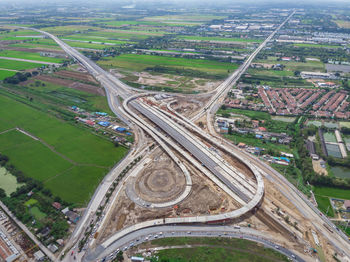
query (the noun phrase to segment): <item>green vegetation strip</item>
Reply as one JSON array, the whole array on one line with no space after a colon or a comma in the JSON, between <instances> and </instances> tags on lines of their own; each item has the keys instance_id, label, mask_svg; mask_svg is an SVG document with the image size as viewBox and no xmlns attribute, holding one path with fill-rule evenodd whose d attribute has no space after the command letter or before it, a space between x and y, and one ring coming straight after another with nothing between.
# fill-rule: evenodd
<instances>
[{"instance_id":1,"label":"green vegetation strip","mask_svg":"<svg viewBox=\"0 0 350 262\"><path fill-rule=\"evenodd\" d=\"M268 261L288 261L288 259L283 255L273 250L251 241L240 239L218 238L200 238L196 237L192 238L181 237L179 238L167 238L151 241L152 246L165 246L188 245L192 245L192 247L186 248L167 249L158 251L157 254L159 261L182 262L188 261L195 262L200 262L204 261L211 262L222 261L222 262L245 261L267 262ZM205 245L203 246L195 246L197 245Z\"/></svg>"},{"instance_id":2,"label":"green vegetation strip","mask_svg":"<svg viewBox=\"0 0 350 262\"><path fill-rule=\"evenodd\" d=\"M192 36L180 36L177 38L185 40L189 40L194 41L192 40L201 41L208 41L227 42L234 42L251 43L249 42L255 43L259 43L263 41L259 39L241 38L234 38L226 37L228 38L216 37L210 37Z\"/></svg>"},{"instance_id":3,"label":"green vegetation strip","mask_svg":"<svg viewBox=\"0 0 350 262\"><path fill-rule=\"evenodd\" d=\"M318 207L322 212L330 217L334 217L334 211L331 205L330 200L328 197L321 196L319 195L315 195L316 200L318 205Z\"/></svg>"},{"instance_id":4,"label":"green vegetation strip","mask_svg":"<svg viewBox=\"0 0 350 262\"><path fill-rule=\"evenodd\" d=\"M349 199L350 201L350 190L346 189L341 189L337 188L327 187L315 186L313 192L318 195L331 197L334 198L345 199Z\"/></svg>"},{"instance_id":5,"label":"green vegetation strip","mask_svg":"<svg viewBox=\"0 0 350 262\"><path fill-rule=\"evenodd\" d=\"M0 67L3 69L20 70L24 70L28 69L37 68L45 65L43 64L33 63L29 62L17 61L4 59L0 59Z\"/></svg>"},{"instance_id":6,"label":"green vegetation strip","mask_svg":"<svg viewBox=\"0 0 350 262\"><path fill-rule=\"evenodd\" d=\"M10 77L16 74L16 73L15 71L11 71L5 70L0 69L0 80L4 80L5 78Z\"/></svg>"},{"instance_id":7,"label":"green vegetation strip","mask_svg":"<svg viewBox=\"0 0 350 262\"><path fill-rule=\"evenodd\" d=\"M0 56L5 57L17 58L24 59L39 61L45 62L60 63L64 60L60 58L57 58L41 56L40 53L35 53L19 51L11 50L3 50L1 51L0 52Z\"/></svg>"}]
</instances>

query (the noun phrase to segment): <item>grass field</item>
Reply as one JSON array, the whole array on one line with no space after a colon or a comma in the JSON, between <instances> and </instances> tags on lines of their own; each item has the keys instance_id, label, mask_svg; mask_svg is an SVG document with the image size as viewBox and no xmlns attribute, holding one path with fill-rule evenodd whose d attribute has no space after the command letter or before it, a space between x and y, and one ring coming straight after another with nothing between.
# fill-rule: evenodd
<instances>
[{"instance_id":1,"label":"grass field","mask_svg":"<svg viewBox=\"0 0 350 262\"><path fill-rule=\"evenodd\" d=\"M0 182L1 180L0 186L5 192L7 196L10 196L11 193L15 192L17 188L21 186L22 184L17 183L16 177L11 174L12 173L7 172L7 171L4 167L0 167Z\"/></svg>"},{"instance_id":2,"label":"grass field","mask_svg":"<svg viewBox=\"0 0 350 262\"><path fill-rule=\"evenodd\" d=\"M330 217L334 217L334 211L331 205L330 200L328 197L326 197L318 195L315 194L316 202L317 200L318 207L322 212ZM328 209L328 213L327 211Z\"/></svg>"},{"instance_id":3,"label":"grass field","mask_svg":"<svg viewBox=\"0 0 350 262\"><path fill-rule=\"evenodd\" d=\"M254 120L254 119L259 120L270 120L271 118L271 117L268 113L264 112L254 111L250 110L238 109L229 108L224 110L220 109L218 110L217 114L230 113L247 116L248 117Z\"/></svg>"},{"instance_id":4,"label":"grass field","mask_svg":"<svg viewBox=\"0 0 350 262\"><path fill-rule=\"evenodd\" d=\"M201 14L180 14L176 15L172 15L156 16L152 16L146 17L141 20L146 21L156 21L162 23L168 24L174 26L188 26L199 25L212 20L215 19L221 19L226 17L224 16L209 15Z\"/></svg>"},{"instance_id":5,"label":"grass field","mask_svg":"<svg viewBox=\"0 0 350 262\"><path fill-rule=\"evenodd\" d=\"M209 73L229 73L226 71L230 70L231 71L237 68L236 64L220 62L216 61L209 60L180 58L160 56L128 54L124 54L113 58L106 58L97 62L100 64L107 67L118 67L127 69L135 71L142 71L148 67L158 66L156 65L171 67L179 68L192 69L198 70Z\"/></svg>"},{"instance_id":6,"label":"grass field","mask_svg":"<svg viewBox=\"0 0 350 262\"><path fill-rule=\"evenodd\" d=\"M54 100L60 104L69 106L76 105L86 110L91 111L103 111L109 114L109 115L113 115L113 113L110 109L106 97L102 96L98 96L78 90L62 86L50 82L38 81L42 84L38 86L31 84L27 85L25 91L28 92L25 95L29 95L29 92L32 97L35 94L40 96L40 97L44 96L46 101L49 98Z\"/></svg>"},{"instance_id":7,"label":"grass field","mask_svg":"<svg viewBox=\"0 0 350 262\"><path fill-rule=\"evenodd\" d=\"M258 60L254 62L259 63L267 63L265 64L277 63L285 65L285 71L316 71L325 72L325 64L319 61L308 61L304 63L303 62L289 61L277 61L277 57L269 57L268 59L264 60Z\"/></svg>"},{"instance_id":8,"label":"grass field","mask_svg":"<svg viewBox=\"0 0 350 262\"><path fill-rule=\"evenodd\" d=\"M338 27L348 29L350 28L350 21L342 20L335 20L334 22L336 23Z\"/></svg>"},{"instance_id":9,"label":"grass field","mask_svg":"<svg viewBox=\"0 0 350 262\"><path fill-rule=\"evenodd\" d=\"M350 128L350 122L340 122L340 126L343 127L345 127Z\"/></svg>"},{"instance_id":10,"label":"grass field","mask_svg":"<svg viewBox=\"0 0 350 262\"><path fill-rule=\"evenodd\" d=\"M316 44L305 44L301 43L299 44L292 44L296 47L303 47L318 48L342 48L342 46L338 45L332 45Z\"/></svg>"},{"instance_id":11,"label":"grass field","mask_svg":"<svg viewBox=\"0 0 350 262\"><path fill-rule=\"evenodd\" d=\"M292 149L291 149L287 146L282 144L274 143L260 139L240 134L236 134L230 135L226 134L228 135L224 135L224 137L236 143L240 143L241 142L251 146L262 148L266 150L270 149L281 152L285 152L292 153Z\"/></svg>"},{"instance_id":12,"label":"grass field","mask_svg":"<svg viewBox=\"0 0 350 262\"><path fill-rule=\"evenodd\" d=\"M190 261L193 262L200 262L204 261L209 262L223 261L221 262L246 261L254 262L281 261L288 261L285 256L273 250L253 242L241 239L217 238L199 238L195 237L191 238L181 237L179 238L167 238L156 240L151 242L152 245L157 246L192 245L194 246L191 248L186 248L168 249L157 252L157 256L159 256L159 261L180 262ZM205 245L203 246L196 246L197 245Z\"/></svg>"},{"instance_id":13,"label":"grass field","mask_svg":"<svg viewBox=\"0 0 350 262\"><path fill-rule=\"evenodd\" d=\"M131 40L140 40L145 39L149 37L156 36L162 36L167 33L165 32L160 31L156 32L150 31L134 30L130 30L110 29L106 29L104 30L89 32L82 34L74 34L74 35L77 39L81 38L85 38L93 39L97 40L97 39L101 40L101 38L112 40L120 41ZM65 38L65 35L64 37L61 38Z\"/></svg>"},{"instance_id":14,"label":"grass field","mask_svg":"<svg viewBox=\"0 0 350 262\"><path fill-rule=\"evenodd\" d=\"M111 45L107 45L94 43L82 42L66 40L62 40L65 42L69 45L76 48L94 49L101 50L105 49L109 47L113 47Z\"/></svg>"},{"instance_id":15,"label":"grass field","mask_svg":"<svg viewBox=\"0 0 350 262\"><path fill-rule=\"evenodd\" d=\"M3 50L1 51L0 52L0 56L4 57L8 57L24 59L39 61L56 63L60 63L64 60L61 58L57 58L41 56L39 53L35 53L19 51L11 50Z\"/></svg>"},{"instance_id":16,"label":"grass field","mask_svg":"<svg viewBox=\"0 0 350 262\"><path fill-rule=\"evenodd\" d=\"M126 41L114 40L107 37L99 36L101 37L90 35L71 35L63 37L63 39L75 40L80 41L89 41L101 43L108 43L117 45L129 43Z\"/></svg>"},{"instance_id":17,"label":"grass field","mask_svg":"<svg viewBox=\"0 0 350 262\"><path fill-rule=\"evenodd\" d=\"M45 186L52 190L54 194L69 202L75 203L83 206L99 182L110 168L123 157L127 150L122 147L114 147L113 143L90 133L90 131L75 126L62 120L56 118L13 99L0 95L0 131L15 127L19 127L43 140L38 141L17 131L11 131L0 135L0 149L2 153L9 156L11 163L28 176L44 182Z\"/></svg>"},{"instance_id":18,"label":"grass field","mask_svg":"<svg viewBox=\"0 0 350 262\"><path fill-rule=\"evenodd\" d=\"M294 76L294 72L290 71L286 71L284 70L282 71L278 70L254 69L250 69L246 72L253 75L258 75L278 77L287 76Z\"/></svg>"},{"instance_id":19,"label":"grass field","mask_svg":"<svg viewBox=\"0 0 350 262\"><path fill-rule=\"evenodd\" d=\"M314 186L314 193L321 196L325 196L330 197L344 199L349 199L350 201L350 190L345 189L341 189L328 187L324 187Z\"/></svg>"},{"instance_id":20,"label":"grass field","mask_svg":"<svg viewBox=\"0 0 350 262\"><path fill-rule=\"evenodd\" d=\"M45 213L41 212L39 208L37 206L33 206L35 207L30 208L30 213L36 218L34 219L40 220L44 219L47 215Z\"/></svg>"},{"instance_id":21,"label":"grass field","mask_svg":"<svg viewBox=\"0 0 350 262\"><path fill-rule=\"evenodd\" d=\"M49 32L57 35L61 35L75 33L78 31L82 31L95 30L101 30L101 28L92 26L80 25L68 25L66 26L58 26L41 28L41 30Z\"/></svg>"},{"instance_id":22,"label":"grass field","mask_svg":"<svg viewBox=\"0 0 350 262\"><path fill-rule=\"evenodd\" d=\"M254 43L252 42L259 43L263 41L259 39L240 38L233 38L229 37L225 38L219 37L209 37L191 36L178 36L179 39L188 40L208 41L227 42L235 42L250 43Z\"/></svg>"},{"instance_id":23,"label":"grass field","mask_svg":"<svg viewBox=\"0 0 350 262\"><path fill-rule=\"evenodd\" d=\"M38 201L35 199L32 198L30 199L24 203L27 207L29 207L35 205Z\"/></svg>"},{"instance_id":24,"label":"grass field","mask_svg":"<svg viewBox=\"0 0 350 262\"><path fill-rule=\"evenodd\" d=\"M122 21L108 21L98 22L99 24L103 24L112 27L119 27L129 25L159 25L159 23L158 22L146 21L128 20L124 20Z\"/></svg>"},{"instance_id":25,"label":"grass field","mask_svg":"<svg viewBox=\"0 0 350 262\"><path fill-rule=\"evenodd\" d=\"M8 77L15 75L16 73L15 71L11 71L5 70L0 69L0 80L3 80ZM2 66L1 64L0 66Z\"/></svg>"},{"instance_id":26,"label":"grass field","mask_svg":"<svg viewBox=\"0 0 350 262\"><path fill-rule=\"evenodd\" d=\"M19 70L24 70L28 69L37 68L43 66L44 64L35 63L18 61L4 59L0 59L0 68L4 69Z\"/></svg>"},{"instance_id":27,"label":"grass field","mask_svg":"<svg viewBox=\"0 0 350 262\"><path fill-rule=\"evenodd\" d=\"M10 44L9 46L21 48L38 49L42 49L59 50L61 49L53 40L49 39L34 39L32 40L26 40L25 42L21 43Z\"/></svg>"}]
</instances>

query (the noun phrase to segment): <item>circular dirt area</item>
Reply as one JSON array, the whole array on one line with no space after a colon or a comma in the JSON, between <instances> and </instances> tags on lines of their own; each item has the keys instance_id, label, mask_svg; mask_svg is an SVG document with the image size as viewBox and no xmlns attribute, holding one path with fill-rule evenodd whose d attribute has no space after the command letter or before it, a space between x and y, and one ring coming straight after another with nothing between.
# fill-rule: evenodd
<instances>
[{"instance_id":1,"label":"circular dirt area","mask_svg":"<svg viewBox=\"0 0 350 262\"><path fill-rule=\"evenodd\" d=\"M146 201L154 203L160 203L169 201L174 199L180 195L183 191L185 187L185 178L180 169L164 154L160 155L162 156L157 157L140 173L136 179L135 188L135 193L141 198Z\"/></svg>"}]
</instances>

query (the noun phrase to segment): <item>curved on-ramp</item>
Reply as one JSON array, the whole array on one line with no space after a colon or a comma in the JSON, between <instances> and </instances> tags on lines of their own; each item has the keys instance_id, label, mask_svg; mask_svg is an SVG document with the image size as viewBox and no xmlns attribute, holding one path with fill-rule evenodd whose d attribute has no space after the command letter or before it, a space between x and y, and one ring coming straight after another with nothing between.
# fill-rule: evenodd
<instances>
[{"instance_id":1,"label":"curved on-ramp","mask_svg":"<svg viewBox=\"0 0 350 262\"><path fill-rule=\"evenodd\" d=\"M253 210L261 201L264 194L264 185L262 176L254 166L248 164L248 165L255 177L257 182L257 191L251 200L245 205L236 210L222 214L198 216L155 219L136 224L123 229L117 232L105 241L93 251L91 250L85 258L85 261L93 261L101 256L102 252L116 241L121 238L131 233L145 228L163 225L180 224L185 224L204 223L231 220L237 218ZM181 149L168 139L156 129L148 125L146 121L137 116L128 106L129 102L139 97L140 95L135 95L123 101L123 112L128 115L131 120L156 140L165 150L169 148L166 143L171 145L180 155L185 155L182 149ZM168 152L173 155L174 158L177 163L181 163L170 149ZM142 94L141 96L144 96L148 94Z\"/></svg>"}]
</instances>

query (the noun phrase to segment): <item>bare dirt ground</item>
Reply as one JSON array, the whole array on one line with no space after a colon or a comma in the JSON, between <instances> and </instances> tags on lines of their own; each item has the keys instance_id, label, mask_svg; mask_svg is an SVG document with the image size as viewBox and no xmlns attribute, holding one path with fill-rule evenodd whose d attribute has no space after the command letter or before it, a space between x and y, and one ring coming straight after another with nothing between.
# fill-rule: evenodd
<instances>
[{"instance_id":1,"label":"bare dirt ground","mask_svg":"<svg viewBox=\"0 0 350 262\"><path fill-rule=\"evenodd\" d=\"M76 79L84 82L93 84L97 85L99 84L90 74L82 72L72 71L63 70L56 72L55 75L65 78L74 79L72 80Z\"/></svg>"},{"instance_id":2,"label":"bare dirt ground","mask_svg":"<svg viewBox=\"0 0 350 262\"><path fill-rule=\"evenodd\" d=\"M177 112L181 114L186 117L190 118L193 114L203 108L207 101L210 99L211 95L209 94L207 95L200 95L184 97L177 97L177 102L172 104L172 108Z\"/></svg>"},{"instance_id":3,"label":"bare dirt ground","mask_svg":"<svg viewBox=\"0 0 350 262\"><path fill-rule=\"evenodd\" d=\"M222 81L204 79L200 78L183 76L167 74L153 74L146 72L119 72L116 70L112 70L113 74L114 74L122 80L125 80L143 85L153 86L158 87L169 87L177 89L205 92L211 91L216 88Z\"/></svg>"},{"instance_id":4,"label":"bare dirt ground","mask_svg":"<svg viewBox=\"0 0 350 262\"><path fill-rule=\"evenodd\" d=\"M321 161L324 161L321 159L317 160L312 160L313 168L315 172L321 175L326 175L327 177L328 173L328 172L326 168L321 167Z\"/></svg>"},{"instance_id":5,"label":"bare dirt ground","mask_svg":"<svg viewBox=\"0 0 350 262\"><path fill-rule=\"evenodd\" d=\"M186 180L182 172L174 162L158 147L154 155L153 161L146 166L139 174L136 179L135 186L135 190L136 194L140 196L144 200L155 203L162 202L166 202L176 198L183 192L186 184Z\"/></svg>"},{"instance_id":6,"label":"bare dirt ground","mask_svg":"<svg viewBox=\"0 0 350 262\"><path fill-rule=\"evenodd\" d=\"M97 240L99 243L117 231L125 227L144 221L158 218L193 216L197 215L214 214L231 211L236 209L240 206L217 186L201 174L186 163L187 166L191 174L193 184L191 193L185 200L173 207L161 209L152 209L144 208L135 204L126 196L125 191L121 192L117 204L112 211L111 217L109 222L103 230L101 230Z\"/></svg>"}]
</instances>

